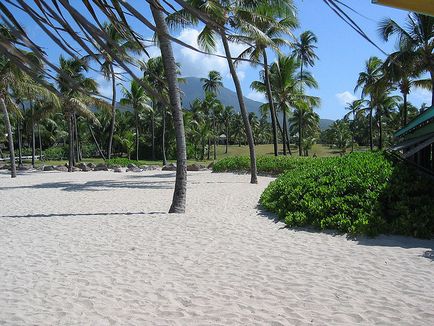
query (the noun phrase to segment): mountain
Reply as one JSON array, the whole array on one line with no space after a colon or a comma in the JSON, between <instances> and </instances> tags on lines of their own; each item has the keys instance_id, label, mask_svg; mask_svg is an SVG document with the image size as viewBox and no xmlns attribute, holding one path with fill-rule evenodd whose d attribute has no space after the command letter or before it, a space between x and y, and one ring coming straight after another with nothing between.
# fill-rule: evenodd
<instances>
[{"instance_id":1,"label":"mountain","mask_svg":"<svg viewBox=\"0 0 434 326\"><path fill-rule=\"evenodd\" d=\"M185 77L185 83L180 83L180 87L182 92L182 104L184 108L189 108L190 104L197 98L202 99L204 98L204 92L202 87L202 83L200 78L194 77ZM240 110L237 96L235 92L225 87L222 87L217 97L225 106L230 106L234 107L235 111L239 112ZM263 103L244 97L245 103L249 112L255 112L257 116L260 116L260 112L259 108ZM334 121L329 119L320 119L320 129L323 130L327 129Z\"/></svg>"}]
</instances>

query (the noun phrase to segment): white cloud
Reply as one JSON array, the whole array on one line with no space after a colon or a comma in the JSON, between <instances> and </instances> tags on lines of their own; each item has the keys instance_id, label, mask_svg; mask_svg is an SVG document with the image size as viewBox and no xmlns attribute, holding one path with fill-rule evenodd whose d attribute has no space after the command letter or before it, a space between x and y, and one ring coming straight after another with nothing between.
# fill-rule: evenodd
<instances>
[{"instance_id":1,"label":"white cloud","mask_svg":"<svg viewBox=\"0 0 434 326\"><path fill-rule=\"evenodd\" d=\"M174 52L175 60L181 64L181 72L183 76L190 77L190 76L197 77L206 77L209 71L214 70L219 71L224 78L229 77L229 71L226 59L224 58L202 54L174 43ZM198 30L191 28L185 28L178 37L180 40L198 49L197 38L199 34ZM247 47L240 44L230 43L231 53L233 57L237 56ZM248 63L243 62L237 65L237 71L241 81L245 76L245 70L248 66ZM220 55L224 55L224 49L221 42L217 42L216 52L215 53Z\"/></svg>"},{"instance_id":2,"label":"white cloud","mask_svg":"<svg viewBox=\"0 0 434 326\"><path fill-rule=\"evenodd\" d=\"M422 103L431 103L432 95L431 91L424 89L420 88L416 88L411 92L411 96Z\"/></svg>"},{"instance_id":3,"label":"white cloud","mask_svg":"<svg viewBox=\"0 0 434 326\"><path fill-rule=\"evenodd\" d=\"M345 106L350 103L357 99L357 97L353 94L348 91L344 91L344 92L336 94L336 97L341 105Z\"/></svg>"},{"instance_id":4,"label":"white cloud","mask_svg":"<svg viewBox=\"0 0 434 326\"><path fill-rule=\"evenodd\" d=\"M247 97L255 101L262 102L266 102L266 99L264 94L256 91L252 91L248 93Z\"/></svg>"}]
</instances>

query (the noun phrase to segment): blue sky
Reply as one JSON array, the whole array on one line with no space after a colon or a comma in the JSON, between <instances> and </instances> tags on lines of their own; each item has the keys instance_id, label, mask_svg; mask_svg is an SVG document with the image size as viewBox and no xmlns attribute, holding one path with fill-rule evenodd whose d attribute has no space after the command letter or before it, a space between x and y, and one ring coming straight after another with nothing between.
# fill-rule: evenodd
<instances>
[{"instance_id":1,"label":"blue sky","mask_svg":"<svg viewBox=\"0 0 434 326\"><path fill-rule=\"evenodd\" d=\"M320 59L314 67L310 69L321 87L317 90L312 90L311 94L321 97L322 105L317 111L322 118L339 119L345 114L345 103L361 95L353 92L359 72L363 70L365 61L371 56L385 57L380 51L363 39L330 10L321 0L295 0L299 15L300 29L294 32L298 35L305 30L312 30L318 36L317 53ZM378 22L384 18L390 17L403 24L408 12L372 4L370 0L347 0L346 3L358 11L361 15L350 13L367 34L388 53L394 52L394 42L384 43L379 37L377 32ZM224 85L230 89L234 88L225 60L196 53L182 47L175 45L174 52L176 60L181 64L182 74L186 76L205 77L209 70L218 70L224 75ZM23 24L33 39L40 45L45 47L51 60L56 63L61 52L57 46L30 20L23 13L13 12ZM242 63L237 67L242 84L244 95L253 99L263 101L263 95L253 92L250 88L250 83L258 78L258 68L252 67L246 63ZM430 92L414 88L409 98L412 103L418 106L425 102L430 103ZM192 45L196 45L197 29L189 28L182 31L175 32L175 36ZM111 95L110 85L102 76L94 75L100 85L100 92L107 96ZM150 13L144 1L133 1L145 16L152 20ZM132 25L147 38L151 38L151 33L140 24L133 21ZM234 56L243 50L243 45L232 44L231 49ZM149 52L153 57L159 55L159 49L150 47ZM220 43L217 52L223 53ZM289 49L283 51L288 53Z\"/></svg>"}]
</instances>

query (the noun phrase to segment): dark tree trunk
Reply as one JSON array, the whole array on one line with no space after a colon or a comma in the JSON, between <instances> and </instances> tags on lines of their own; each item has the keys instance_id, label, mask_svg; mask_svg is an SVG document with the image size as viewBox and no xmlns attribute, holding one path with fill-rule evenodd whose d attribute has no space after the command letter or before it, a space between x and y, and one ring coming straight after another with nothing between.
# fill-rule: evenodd
<instances>
[{"instance_id":1,"label":"dark tree trunk","mask_svg":"<svg viewBox=\"0 0 434 326\"><path fill-rule=\"evenodd\" d=\"M68 119L69 139L69 155L68 172L72 172L72 168L74 164L74 143L73 120L73 116L72 114L68 114L67 119Z\"/></svg>"},{"instance_id":2,"label":"dark tree trunk","mask_svg":"<svg viewBox=\"0 0 434 326\"><path fill-rule=\"evenodd\" d=\"M213 141L213 151L214 151L213 155L213 159L215 160L217 159L216 144L216 129L215 116L213 119L213 128L214 132Z\"/></svg>"},{"instance_id":3,"label":"dark tree trunk","mask_svg":"<svg viewBox=\"0 0 434 326\"><path fill-rule=\"evenodd\" d=\"M139 119L137 111L135 114L135 129L136 133L135 137L136 149L136 161L140 160L139 159Z\"/></svg>"},{"instance_id":4,"label":"dark tree trunk","mask_svg":"<svg viewBox=\"0 0 434 326\"><path fill-rule=\"evenodd\" d=\"M168 37L169 33L167 25L158 0L155 0L151 6L152 15L153 15L157 29L158 38L164 66L166 78L168 83L169 95L176 138L177 166L175 188L171 207L168 213L184 213L185 211L187 184L187 161L185 135L183 120L183 115L181 107L181 102L177 74L178 69L174 58L171 44Z\"/></svg>"},{"instance_id":5,"label":"dark tree trunk","mask_svg":"<svg viewBox=\"0 0 434 326\"><path fill-rule=\"evenodd\" d=\"M286 141L288 153L289 155L293 155L292 154L290 146L290 134L289 132L290 124L287 123L287 125L285 131L286 137Z\"/></svg>"},{"instance_id":6,"label":"dark tree trunk","mask_svg":"<svg viewBox=\"0 0 434 326\"><path fill-rule=\"evenodd\" d=\"M19 167L23 165L22 156L22 143L21 128L21 124L19 119L17 115L16 130L17 137L18 151L18 165Z\"/></svg>"},{"instance_id":7,"label":"dark tree trunk","mask_svg":"<svg viewBox=\"0 0 434 326\"><path fill-rule=\"evenodd\" d=\"M76 162L79 162L81 159L81 152L79 135L78 131L78 127L77 118L76 114L74 114L74 132L75 140Z\"/></svg>"},{"instance_id":8,"label":"dark tree trunk","mask_svg":"<svg viewBox=\"0 0 434 326\"><path fill-rule=\"evenodd\" d=\"M11 178L15 178L16 176L16 172L15 155L13 139L12 131L12 127L10 121L9 116L4 99L3 97L0 97L0 104L2 108L4 116L4 119L6 130L8 134L8 140L10 156L11 172Z\"/></svg>"},{"instance_id":9,"label":"dark tree trunk","mask_svg":"<svg viewBox=\"0 0 434 326\"><path fill-rule=\"evenodd\" d=\"M112 93L111 114L112 114L110 126L108 143L107 152L107 158L110 159L111 157L113 139L115 127L116 111L116 79L113 66L114 65L110 64L110 69L112 85L112 89L113 95Z\"/></svg>"},{"instance_id":10,"label":"dark tree trunk","mask_svg":"<svg viewBox=\"0 0 434 326\"><path fill-rule=\"evenodd\" d=\"M303 116L303 111L301 107L299 109L299 123L298 121L299 127L299 156L302 156L302 150L303 132L303 128L302 124ZM300 77L301 77L301 81L300 86L302 92L303 89L303 85L302 87L303 79L303 66L304 64L302 60L300 68L301 72Z\"/></svg>"},{"instance_id":11,"label":"dark tree trunk","mask_svg":"<svg viewBox=\"0 0 434 326\"><path fill-rule=\"evenodd\" d=\"M383 147L383 140L382 123L382 116L380 111L378 115L379 129L379 149L381 150Z\"/></svg>"},{"instance_id":12,"label":"dark tree trunk","mask_svg":"<svg viewBox=\"0 0 434 326\"><path fill-rule=\"evenodd\" d=\"M403 94L403 111L404 109L403 116L403 120L402 127L403 127L407 124L408 116L407 99L407 94L405 91Z\"/></svg>"},{"instance_id":13,"label":"dark tree trunk","mask_svg":"<svg viewBox=\"0 0 434 326\"><path fill-rule=\"evenodd\" d=\"M98 150L100 155L103 159L104 161L106 160L104 155L99 144L91 127L89 123L88 124L88 128L90 132L96 146Z\"/></svg>"},{"instance_id":14,"label":"dark tree trunk","mask_svg":"<svg viewBox=\"0 0 434 326\"><path fill-rule=\"evenodd\" d=\"M286 111L284 107L283 112L283 127L282 125L283 131L283 136L282 140L283 144L283 153L286 157L287 154L286 147L286 129L287 131L286 123L287 125L286 119L287 121L286 115Z\"/></svg>"},{"instance_id":15,"label":"dark tree trunk","mask_svg":"<svg viewBox=\"0 0 434 326\"><path fill-rule=\"evenodd\" d=\"M31 112L31 132L32 150L32 156L31 163L33 168L35 167L35 163L36 147L35 132L34 113L34 109L31 101L30 100Z\"/></svg>"},{"instance_id":16,"label":"dark tree trunk","mask_svg":"<svg viewBox=\"0 0 434 326\"><path fill-rule=\"evenodd\" d=\"M225 51L225 53L229 67L236 90L239 104L244 124L247 141L249 146L251 178L251 183L254 184L258 183L257 176L256 157L255 150L255 146L252 133L252 130L249 122L247 110L245 104L243 95L239 79L237 75L230 51L229 44L226 36L225 31L221 31L220 33Z\"/></svg>"},{"instance_id":17,"label":"dark tree trunk","mask_svg":"<svg viewBox=\"0 0 434 326\"><path fill-rule=\"evenodd\" d=\"M227 123L226 128L226 143L225 154L229 153L228 152L229 135L229 123Z\"/></svg>"},{"instance_id":18,"label":"dark tree trunk","mask_svg":"<svg viewBox=\"0 0 434 326\"><path fill-rule=\"evenodd\" d=\"M207 160L210 160L210 154L211 140L212 139L208 138L208 143L207 156Z\"/></svg>"},{"instance_id":19,"label":"dark tree trunk","mask_svg":"<svg viewBox=\"0 0 434 326\"><path fill-rule=\"evenodd\" d=\"M369 135L370 149L372 152L373 148L373 134L372 117L372 112L373 112L372 108L370 108L369 113Z\"/></svg>"},{"instance_id":20,"label":"dark tree trunk","mask_svg":"<svg viewBox=\"0 0 434 326\"><path fill-rule=\"evenodd\" d=\"M264 48L263 52L264 62L265 82L270 112L272 127L273 145L274 151L274 155L278 157L278 147L277 134L276 121L276 117L273 98L272 97L272 92L269 77L269 72L268 61L266 51Z\"/></svg>"},{"instance_id":21,"label":"dark tree trunk","mask_svg":"<svg viewBox=\"0 0 434 326\"><path fill-rule=\"evenodd\" d=\"M166 150L165 145L166 124L166 110L164 104L162 107L162 150L163 162L163 166L166 165L167 165Z\"/></svg>"},{"instance_id":22,"label":"dark tree trunk","mask_svg":"<svg viewBox=\"0 0 434 326\"><path fill-rule=\"evenodd\" d=\"M42 161L43 159L43 154L42 141L40 128L40 124L38 122L37 124L38 132L39 148L40 152L40 156L39 160Z\"/></svg>"},{"instance_id":23,"label":"dark tree trunk","mask_svg":"<svg viewBox=\"0 0 434 326\"><path fill-rule=\"evenodd\" d=\"M431 106L434 106L434 70L431 70L430 73L431 80L432 86L431 84L432 88L432 99Z\"/></svg>"},{"instance_id":24,"label":"dark tree trunk","mask_svg":"<svg viewBox=\"0 0 434 326\"><path fill-rule=\"evenodd\" d=\"M156 158L155 155L155 105L153 100L152 103L152 108L151 125L152 149L151 157L154 162Z\"/></svg>"}]
</instances>

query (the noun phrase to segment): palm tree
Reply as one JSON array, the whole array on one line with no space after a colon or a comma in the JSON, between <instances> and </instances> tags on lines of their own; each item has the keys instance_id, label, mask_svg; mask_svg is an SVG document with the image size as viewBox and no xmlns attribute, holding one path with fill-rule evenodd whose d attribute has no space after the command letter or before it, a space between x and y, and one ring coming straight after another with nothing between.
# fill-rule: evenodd
<instances>
[{"instance_id":1,"label":"palm tree","mask_svg":"<svg viewBox=\"0 0 434 326\"><path fill-rule=\"evenodd\" d=\"M150 100L146 94L144 89L140 86L138 82L132 79L130 86L130 90L129 90L122 86L122 92L125 97L120 100L121 105L133 107L132 108L134 112L135 126L135 136L136 156L136 160L139 161L139 114L145 110L149 110L151 109L148 104Z\"/></svg>"},{"instance_id":2,"label":"palm tree","mask_svg":"<svg viewBox=\"0 0 434 326\"><path fill-rule=\"evenodd\" d=\"M407 60L410 62L415 73L419 75L426 72L430 75L432 95L432 101L431 105L434 105L434 21L434 17L416 13L409 13L407 18L405 27L402 27L393 20L389 18L382 21L379 26L380 34L387 42L392 35L397 35L399 47L401 52L406 52Z\"/></svg>"},{"instance_id":3,"label":"palm tree","mask_svg":"<svg viewBox=\"0 0 434 326\"><path fill-rule=\"evenodd\" d=\"M359 75L354 92L361 88L362 90L362 98L369 95L370 99L369 116L369 135L370 149L373 150L373 130L372 121L374 106L376 102L375 95L379 93L379 80L384 77L383 69L383 64L382 60L377 57L370 57L365 64L365 70L359 73Z\"/></svg>"},{"instance_id":4,"label":"palm tree","mask_svg":"<svg viewBox=\"0 0 434 326\"><path fill-rule=\"evenodd\" d=\"M116 51L116 55L123 60L129 62L131 53L140 54L142 48L132 38L127 30L122 30L119 26L115 26L110 23L104 23L102 26L104 31L107 35L106 44L112 51ZM107 158L110 159L111 157L113 138L115 128L116 92L116 79L117 79L114 67L115 63L112 55L101 49L101 53L98 55L95 54L88 57L97 59L101 61L104 60L101 64L101 71L103 75L107 80L111 80L112 88L111 116L111 120L109 132L107 152Z\"/></svg>"},{"instance_id":5,"label":"palm tree","mask_svg":"<svg viewBox=\"0 0 434 326\"><path fill-rule=\"evenodd\" d=\"M213 21L207 21L204 27L198 37L198 44L205 50L210 52L216 49L216 36L220 36L229 68L235 87L249 147L251 178L250 182L254 184L257 183L257 174L255 149L252 131L248 119L248 115L240 82L236 71L229 44L228 30L245 32L249 30L249 35L257 34L255 38L261 38L267 43L271 43L270 39L252 22L257 22L267 20L272 21L275 17L274 13L278 10L283 13L286 10L292 10L292 2L278 0L270 1L251 1L245 0L232 2L228 1L192 0L188 0L184 2L192 8L208 16L213 17ZM190 23L196 25L199 23L199 19L191 14L185 7L178 11L170 17L169 22L172 26L186 25ZM267 11L263 10L266 8L270 9Z\"/></svg>"},{"instance_id":6,"label":"palm tree","mask_svg":"<svg viewBox=\"0 0 434 326\"><path fill-rule=\"evenodd\" d=\"M304 155L307 156L308 154L308 150L312 144L314 138L319 131L319 115L313 111L311 107L308 106L306 102L298 101L295 105L292 116L289 120L291 124L291 131L300 133L300 130L304 130L306 136L306 140L301 145L302 149L304 149Z\"/></svg>"},{"instance_id":7,"label":"palm tree","mask_svg":"<svg viewBox=\"0 0 434 326\"><path fill-rule=\"evenodd\" d=\"M349 111L345 116L344 114L344 119L348 119L348 118L351 113L352 117L351 131L352 135L351 146L353 152L354 150L355 129L355 122L356 114L357 114L363 111L364 109L363 105L367 102L366 101L361 99L359 99L353 101L346 106L345 109Z\"/></svg>"},{"instance_id":8,"label":"palm tree","mask_svg":"<svg viewBox=\"0 0 434 326\"><path fill-rule=\"evenodd\" d=\"M293 52L300 62L300 81L301 79L300 87L303 87L303 68L306 67L313 66L315 62L318 58L315 52L316 47L317 39L314 33L310 31L304 31L300 36L300 40L295 43ZM303 136L303 131L302 127L299 131L299 155L302 156L302 148L301 148ZM303 125L300 121L299 124L301 128Z\"/></svg>"},{"instance_id":9,"label":"palm tree","mask_svg":"<svg viewBox=\"0 0 434 326\"><path fill-rule=\"evenodd\" d=\"M223 87L222 78L221 74L217 71L212 70L208 74L208 78L201 78L201 82L203 83L203 90L206 92L204 93L209 92L214 94L218 94L221 88Z\"/></svg>"},{"instance_id":10,"label":"palm tree","mask_svg":"<svg viewBox=\"0 0 434 326\"><path fill-rule=\"evenodd\" d=\"M151 11L156 24L160 50L162 55L167 83L168 85L168 91L176 137L177 169L176 174L175 189L171 207L168 213L185 213L187 178L187 163L185 135L184 129L180 95L177 76L178 69L174 57L169 37L169 31L163 13L161 3L157 0L153 0L150 5Z\"/></svg>"},{"instance_id":11,"label":"palm tree","mask_svg":"<svg viewBox=\"0 0 434 326\"><path fill-rule=\"evenodd\" d=\"M289 45L286 39L282 38L282 35L291 34L291 30L298 26L297 18L293 15L287 13L286 17L279 19L277 16L275 21L261 20L253 22L268 38L271 42L270 43L264 42L264 37L257 37L256 32L251 35L246 34L245 38L251 45L246 50L241 53L239 57L243 58L248 56L252 63L255 64L262 61L264 69L262 78L264 83L266 96L271 119L274 151L274 155L278 157L278 148L276 115L270 82L268 58L267 53L267 48L271 47L276 53L280 54L280 46Z\"/></svg>"},{"instance_id":12,"label":"palm tree","mask_svg":"<svg viewBox=\"0 0 434 326\"><path fill-rule=\"evenodd\" d=\"M96 93L97 89L97 84L95 80L85 77L84 72L88 71L88 60L84 58L82 59L66 59L61 56L60 61L59 73L57 77L57 82L59 90L61 94L61 104L65 118L68 124L69 146L69 158L68 171L71 172L74 165L74 140L76 119L76 115L79 114L96 123L99 123L94 114L89 107L91 105L104 106L108 104L90 95L90 93Z\"/></svg>"}]
</instances>

